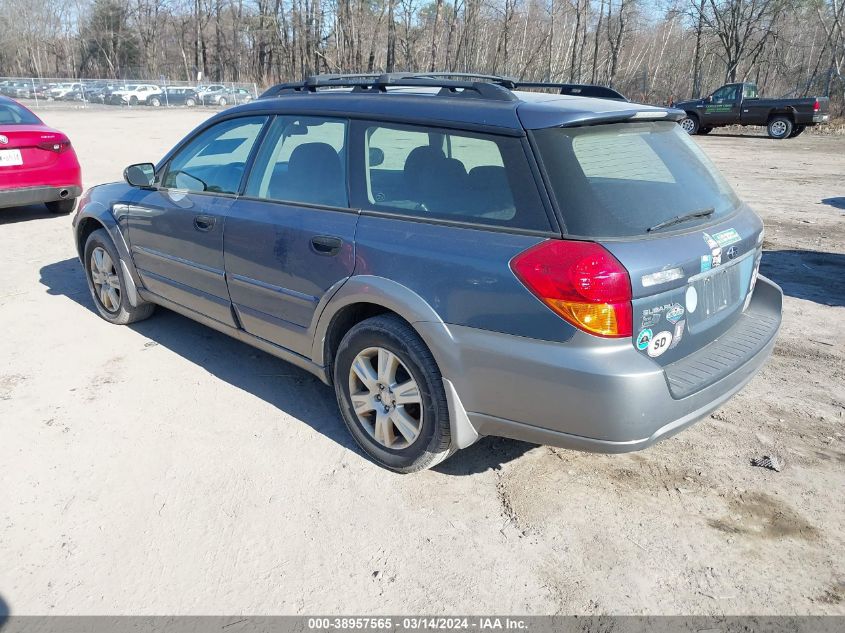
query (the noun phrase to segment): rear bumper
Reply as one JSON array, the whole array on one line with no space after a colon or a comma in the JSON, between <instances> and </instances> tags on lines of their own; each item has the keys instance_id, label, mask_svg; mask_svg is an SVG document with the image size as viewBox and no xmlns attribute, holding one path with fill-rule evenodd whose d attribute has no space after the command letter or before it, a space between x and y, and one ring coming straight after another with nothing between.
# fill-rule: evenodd
<instances>
[{"instance_id":1,"label":"rear bumper","mask_svg":"<svg viewBox=\"0 0 845 633\"><path fill-rule=\"evenodd\" d=\"M471 425L478 435L494 435L543 444L599 452L614 453L640 450L683 429L712 412L742 388L757 373L772 352L781 320L782 294L778 286L760 276L747 314L766 317L766 329L750 352L718 378L704 382L701 388L683 397L674 397L669 382L670 366L665 369L633 349L630 341L605 341L597 346L594 337L578 336L563 345L458 326L417 323L440 365L444 377L453 383ZM435 335L438 327L449 329L446 337Z\"/></svg>"},{"instance_id":2,"label":"rear bumper","mask_svg":"<svg viewBox=\"0 0 845 633\"><path fill-rule=\"evenodd\" d=\"M813 115L812 120L813 123L825 123L829 121L829 114L815 114L817 115Z\"/></svg>"},{"instance_id":3,"label":"rear bumper","mask_svg":"<svg viewBox=\"0 0 845 633\"><path fill-rule=\"evenodd\" d=\"M82 188L77 185L69 185L67 186L47 186L0 190L0 208L16 207L68 199L76 198L80 196L82 192ZM62 195L64 191L67 195Z\"/></svg>"}]
</instances>

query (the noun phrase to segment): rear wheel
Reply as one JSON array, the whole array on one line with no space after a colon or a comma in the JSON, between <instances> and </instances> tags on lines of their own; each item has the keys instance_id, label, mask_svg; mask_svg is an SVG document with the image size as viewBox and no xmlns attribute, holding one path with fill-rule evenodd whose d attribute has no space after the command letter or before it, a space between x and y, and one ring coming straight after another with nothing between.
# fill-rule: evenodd
<instances>
[{"instance_id":1,"label":"rear wheel","mask_svg":"<svg viewBox=\"0 0 845 633\"><path fill-rule=\"evenodd\" d=\"M353 327L344 337L339 346L334 363L333 379L339 407L344 420L354 439L371 458L383 467L402 473L409 473L432 467L450 455L451 440L448 408L441 374L430 351L412 328L398 317L386 315L365 320Z\"/></svg>"},{"instance_id":2,"label":"rear wheel","mask_svg":"<svg viewBox=\"0 0 845 633\"><path fill-rule=\"evenodd\" d=\"M792 133L790 134L790 138L794 138L798 136L804 132L806 128L807 127L803 125L799 125L794 127Z\"/></svg>"},{"instance_id":3,"label":"rear wheel","mask_svg":"<svg viewBox=\"0 0 845 633\"><path fill-rule=\"evenodd\" d=\"M218 106L219 104L221 107L225 107L227 105L227 101L226 98L221 97L218 102Z\"/></svg>"},{"instance_id":4,"label":"rear wheel","mask_svg":"<svg viewBox=\"0 0 845 633\"><path fill-rule=\"evenodd\" d=\"M56 214L66 214L71 213L74 209L76 202L76 198L69 198L61 200L48 202L47 201L46 206L49 212Z\"/></svg>"},{"instance_id":5,"label":"rear wheel","mask_svg":"<svg viewBox=\"0 0 845 633\"><path fill-rule=\"evenodd\" d=\"M130 97L129 101L129 105L130 105L134 106L138 104L138 98L134 95Z\"/></svg>"},{"instance_id":6,"label":"rear wheel","mask_svg":"<svg viewBox=\"0 0 845 633\"><path fill-rule=\"evenodd\" d=\"M691 135L697 134L699 130L699 121L697 115L688 115L679 121L679 124L684 131Z\"/></svg>"},{"instance_id":7,"label":"rear wheel","mask_svg":"<svg viewBox=\"0 0 845 633\"><path fill-rule=\"evenodd\" d=\"M781 116L776 116L769 120L767 127L767 131L770 138L779 140L782 139L789 138L793 131L793 123L788 117L780 115Z\"/></svg>"},{"instance_id":8,"label":"rear wheel","mask_svg":"<svg viewBox=\"0 0 845 633\"><path fill-rule=\"evenodd\" d=\"M145 302L133 307L127 297L125 292L126 284L119 256L109 234L103 229L98 229L89 236L85 244L83 261L90 292L101 317L111 323L123 325L146 319L153 313L155 306Z\"/></svg>"}]
</instances>

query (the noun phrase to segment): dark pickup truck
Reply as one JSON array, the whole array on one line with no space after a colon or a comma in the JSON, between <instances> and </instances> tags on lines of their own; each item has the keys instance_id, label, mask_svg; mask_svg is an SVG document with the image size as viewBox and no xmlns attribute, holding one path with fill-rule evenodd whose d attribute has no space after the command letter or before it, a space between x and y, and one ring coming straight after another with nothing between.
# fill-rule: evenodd
<instances>
[{"instance_id":1,"label":"dark pickup truck","mask_svg":"<svg viewBox=\"0 0 845 633\"><path fill-rule=\"evenodd\" d=\"M679 121L684 130L691 134L708 134L713 128L729 125L767 126L768 135L774 139L793 138L802 133L806 127L827 122L829 118L829 99L825 97L812 97L789 99L765 99L759 97L756 83L728 83L715 91L710 95L701 99L673 103L675 108L684 110L687 116Z\"/></svg>"}]
</instances>

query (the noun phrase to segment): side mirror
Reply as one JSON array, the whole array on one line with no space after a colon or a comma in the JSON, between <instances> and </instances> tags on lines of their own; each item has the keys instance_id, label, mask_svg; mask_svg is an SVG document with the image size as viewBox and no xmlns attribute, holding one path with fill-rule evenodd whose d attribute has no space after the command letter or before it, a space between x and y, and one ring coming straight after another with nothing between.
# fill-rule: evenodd
<instances>
[{"instance_id":1,"label":"side mirror","mask_svg":"<svg viewBox=\"0 0 845 633\"><path fill-rule=\"evenodd\" d=\"M707 103L711 103L713 100L713 99L712 95L708 95L705 99L706 104Z\"/></svg>"},{"instance_id":2,"label":"side mirror","mask_svg":"<svg viewBox=\"0 0 845 633\"><path fill-rule=\"evenodd\" d=\"M141 163L127 166L123 174L127 183L135 187L152 187L155 179L155 166L151 163Z\"/></svg>"},{"instance_id":3,"label":"side mirror","mask_svg":"<svg viewBox=\"0 0 845 633\"><path fill-rule=\"evenodd\" d=\"M369 150L369 167L376 167L380 165L384 162L385 155L383 150L379 148L371 147Z\"/></svg>"}]
</instances>

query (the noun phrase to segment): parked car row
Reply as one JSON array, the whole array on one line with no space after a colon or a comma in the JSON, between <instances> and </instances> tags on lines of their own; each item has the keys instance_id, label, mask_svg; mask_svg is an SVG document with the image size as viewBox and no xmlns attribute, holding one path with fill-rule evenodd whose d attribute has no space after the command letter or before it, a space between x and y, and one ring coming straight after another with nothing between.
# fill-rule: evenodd
<instances>
[{"instance_id":1,"label":"parked car row","mask_svg":"<svg viewBox=\"0 0 845 633\"><path fill-rule=\"evenodd\" d=\"M154 107L178 105L191 107L196 105L225 106L247 103L256 97L249 89L220 84L202 85L193 87L177 86L162 87L156 84L146 83L128 83L104 81L57 83L41 83L31 80L7 80L0 82L0 95L18 99L37 99L118 105L148 105Z\"/></svg>"}]
</instances>

